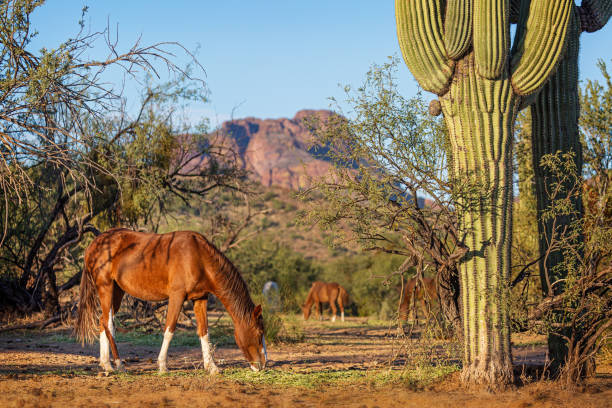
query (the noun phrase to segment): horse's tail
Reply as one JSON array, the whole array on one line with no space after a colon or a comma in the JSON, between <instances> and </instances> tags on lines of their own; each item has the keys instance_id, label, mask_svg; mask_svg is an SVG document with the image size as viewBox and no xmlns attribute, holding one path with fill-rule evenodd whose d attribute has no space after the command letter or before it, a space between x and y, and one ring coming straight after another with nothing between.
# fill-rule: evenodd
<instances>
[{"instance_id":1,"label":"horse's tail","mask_svg":"<svg viewBox=\"0 0 612 408\"><path fill-rule=\"evenodd\" d=\"M78 308L78 314L75 329L75 333L82 345L86 342L91 344L99 333L98 327L99 321L99 316L97 312L99 303L96 286L93 275L88 267L87 256L86 256L83 268L80 286L80 296Z\"/></svg>"}]
</instances>

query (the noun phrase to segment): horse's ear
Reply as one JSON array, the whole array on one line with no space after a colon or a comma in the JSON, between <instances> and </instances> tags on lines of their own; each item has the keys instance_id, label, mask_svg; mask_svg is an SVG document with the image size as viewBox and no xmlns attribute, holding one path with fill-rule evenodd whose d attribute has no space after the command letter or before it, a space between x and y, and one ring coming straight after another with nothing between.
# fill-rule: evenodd
<instances>
[{"instance_id":1,"label":"horse's ear","mask_svg":"<svg viewBox=\"0 0 612 408\"><path fill-rule=\"evenodd\" d=\"M253 316L256 320L257 319L262 315L262 309L261 305L256 305L253 312Z\"/></svg>"}]
</instances>

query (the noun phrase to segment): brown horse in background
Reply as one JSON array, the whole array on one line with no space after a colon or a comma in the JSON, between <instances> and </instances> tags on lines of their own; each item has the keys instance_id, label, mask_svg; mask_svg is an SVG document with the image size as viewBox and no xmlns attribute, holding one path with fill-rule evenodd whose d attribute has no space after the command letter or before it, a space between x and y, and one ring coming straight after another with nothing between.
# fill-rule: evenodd
<instances>
[{"instance_id":1,"label":"brown horse in background","mask_svg":"<svg viewBox=\"0 0 612 408\"><path fill-rule=\"evenodd\" d=\"M438 303L438 298L437 283L435 279L427 277L422 278L422 283L415 277L408 280L404 289L399 311L400 320L404 321L408 319L410 313L412 300L418 300L422 307L423 312L427 315L429 314L428 304L431 305ZM415 319L418 319L418 314L415 306Z\"/></svg>"},{"instance_id":2,"label":"brown horse in background","mask_svg":"<svg viewBox=\"0 0 612 408\"><path fill-rule=\"evenodd\" d=\"M332 311L332 323L336 318L336 302L337 302L341 312L341 321L344 321L344 305L348 304L349 297L347 291L337 283L333 282L326 283L326 282L317 281L312 284L305 303L302 307L303 314L305 321L309 318L312 305L315 304L315 308L317 312L319 320L322 320L321 309L321 303L329 303Z\"/></svg>"},{"instance_id":3,"label":"brown horse in background","mask_svg":"<svg viewBox=\"0 0 612 408\"><path fill-rule=\"evenodd\" d=\"M158 361L160 373L167 371L167 353L183 303L187 299L193 301L205 368L211 373L219 372L214 362L208 337L207 308L208 293L214 294L226 308L234 323L236 342L254 371L264 368L267 360L261 306L253 303L245 283L236 267L213 245L198 233L183 231L161 234L138 232L126 229L114 229L98 235L86 250L81 285L76 332L81 341L92 341L99 333L100 339L100 364L106 372L112 370L109 357L109 343L117 369L122 369L114 337L113 316L119 309L124 293L149 301L160 301L168 299L167 317L163 342ZM97 294L102 312L97 326Z\"/></svg>"}]
</instances>

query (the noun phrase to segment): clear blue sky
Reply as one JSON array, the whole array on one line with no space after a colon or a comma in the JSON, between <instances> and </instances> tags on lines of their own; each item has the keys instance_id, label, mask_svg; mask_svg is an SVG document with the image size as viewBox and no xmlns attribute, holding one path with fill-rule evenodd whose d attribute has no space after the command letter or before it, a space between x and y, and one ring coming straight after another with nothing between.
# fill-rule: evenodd
<instances>
[{"instance_id":1,"label":"clear blue sky","mask_svg":"<svg viewBox=\"0 0 612 408\"><path fill-rule=\"evenodd\" d=\"M93 30L104 29L108 20L113 28L118 25L120 50L125 50L140 35L144 44L165 41L178 41L191 51L199 47L198 58L206 70L206 81L211 92L209 104L194 108L192 115L215 117L224 121L236 107L234 117L292 117L296 111L306 108L316 109L329 107L329 96L343 97L338 84L360 85L371 63L383 63L388 55L401 55L396 38L393 0L313 0L307 1L285 0L144 1L128 0L67 1L55 0L44 5L33 15L33 24L40 34L37 42L50 48L77 32L81 9L85 4L90 8L84 22ZM612 22L600 32L582 35L580 69L581 78L601 78L595 63L598 58L604 58L612 70ZM399 75L400 90L407 94L415 94L417 86L407 68L402 66Z\"/></svg>"}]
</instances>

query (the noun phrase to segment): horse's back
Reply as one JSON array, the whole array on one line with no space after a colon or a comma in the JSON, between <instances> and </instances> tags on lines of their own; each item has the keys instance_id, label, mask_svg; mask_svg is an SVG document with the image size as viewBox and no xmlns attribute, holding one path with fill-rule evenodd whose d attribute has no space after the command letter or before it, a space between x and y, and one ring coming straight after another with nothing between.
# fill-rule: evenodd
<instances>
[{"instance_id":1,"label":"horse's back","mask_svg":"<svg viewBox=\"0 0 612 408\"><path fill-rule=\"evenodd\" d=\"M338 297L340 290L340 285L335 282L324 282L321 288L321 297L323 297L322 301L327 302L335 302Z\"/></svg>"},{"instance_id":2,"label":"horse's back","mask_svg":"<svg viewBox=\"0 0 612 408\"><path fill-rule=\"evenodd\" d=\"M189 231L180 231L163 234L133 231L128 229L115 229L104 232L94 240L86 252L85 261L87 266L95 276L102 281L115 281L124 291L144 300L162 300L167 298L170 292L180 286L187 291L192 291L196 283L201 281L207 254L202 243L207 242L204 237L197 233ZM196 288L199 292L203 289Z\"/></svg>"}]
</instances>

